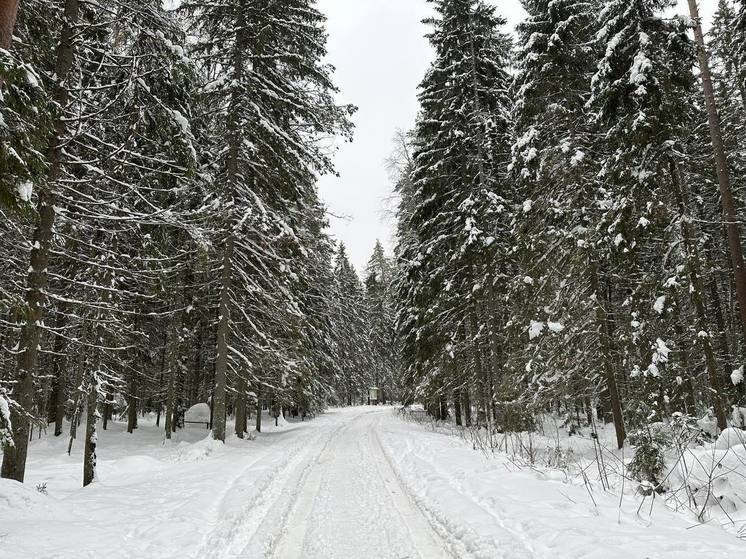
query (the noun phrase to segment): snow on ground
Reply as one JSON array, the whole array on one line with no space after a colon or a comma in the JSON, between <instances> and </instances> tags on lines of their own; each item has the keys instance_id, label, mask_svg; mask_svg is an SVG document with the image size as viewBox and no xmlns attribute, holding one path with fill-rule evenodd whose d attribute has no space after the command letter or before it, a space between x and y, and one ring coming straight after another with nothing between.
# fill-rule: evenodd
<instances>
[{"instance_id":1,"label":"snow on ground","mask_svg":"<svg viewBox=\"0 0 746 559\"><path fill-rule=\"evenodd\" d=\"M312 421L267 428L253 440L230 439L225 446L205 438L207 431L191 426L177 434L179 439L164 445L161 431L146 422L131 436L117 423L99 438L99 481L84 489L79 487L82 471L81 447L77 444L72 457L66 457L66 440L49 436L32 442L25 485L0 479L0 556L10 558L127 557L260 558L428 558L558 558L601 557L605 559L722 556L742 556L746 543L715 526L698 525L656 503L652 515L636 509L640 501L627 497L619 510L619 497L601 492L588 493L584 486L565 482L564 475L547 470L519 469L503 454L489 459L461 440L397 418L390 407L334 409ZM46 482L46 496L34 488Z\"/></svg>"}]
</instances>

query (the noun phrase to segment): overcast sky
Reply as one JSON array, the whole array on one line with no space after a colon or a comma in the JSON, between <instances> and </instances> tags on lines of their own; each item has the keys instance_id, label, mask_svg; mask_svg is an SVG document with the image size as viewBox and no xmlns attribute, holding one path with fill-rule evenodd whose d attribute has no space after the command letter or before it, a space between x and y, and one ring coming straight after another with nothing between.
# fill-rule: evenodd
<instances>
[{"instance_id":1,"label":"overcast sky","mask_svg":"<svg viewBox=\"0 0 746 559\"><path fill-rule=\"evenodd\" d=\"M432 53L423 35L427 31L421 20L429 14L426 0L318 0L319 9L327 15L329 61L337 68L335 82L341 90L340 101L357 105L359 110L354 119L356 129L354 143L341 145L336 157L336 165L341 177L323 177L320 184L321 194L331 213L331 231L334 237L347 245L352 262L361 275L377 239L381 240L390 253L393 245L392 233L393 223L386 211L391 190L384 163L392 148L392 139L396 130L412 128L417 112L417 86L423 77L432 58ZM512 29L525 16L519 0L493 0ZM703 13L710 14L718 0L699 0ZM686 0L680 0L684 14Z\"/></svg>"}]
</instances>

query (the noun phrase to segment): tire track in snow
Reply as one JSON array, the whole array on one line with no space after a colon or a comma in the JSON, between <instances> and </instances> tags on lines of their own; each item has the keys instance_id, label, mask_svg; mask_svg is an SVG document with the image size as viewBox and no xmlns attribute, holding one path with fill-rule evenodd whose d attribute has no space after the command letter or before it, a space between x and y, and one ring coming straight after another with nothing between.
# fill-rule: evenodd
<instances>
[{"instance_id":1,"label":"tire track in snow","mask_svg":"<svg viewBox=\"0 0 746 559\"><path fill-rule=\"evenodd\" d=\"M433 542L439 543L439 549L454 558L465 558L469 556L465 549L458 545L458 538L454 538L452 533L448 532L440 523L422 508L403 482L393 465L380 440L378 429L380 422L380 418L374 430L370 433L371 441L381 459L375 462L379 475L384 482L390 480L397 486L390 492L395 496L394 505L405 522L414 542L422 537L423 531L427 533ZM430 546L430 542L420 542L418 548L423 559L429 559L435 556L433 551L425 549ZM416 518L408 517L407 508L415 514Z\"/></svg>"},{"instance_id":2,"label":"tire track in snow","mask_svg":"<svg viewBox=\"0 0 746 559\"><path fill-rule=\"evenodd\" d=\"M286 449L279 462L274 462L267 467L266 472L258 479L251 479L249 472L263 460L275 457L264 452L239 472L226 486L215 506L217 512L224 508L226 500L235 498L236 488L245 485L253 491L253 497L237 511L219 520L215 526L204 538L199 550L192 555L196 559L207 557L247 557L234 549L243 548L257 530L263 519L269 512L268 500L273 493L273 488L284 484L288 473L293 471L304 459L314 446L313 442L324 437L327 433L323 426L312 440L302 440ZM305 432L298 432L297 437ZM244 478L247 483L241 483Z\"/></svg>"},{"instance_id":3,"label":"tire track in snow","mask_svg":"<svg viewBox=\"0 0 746 559\"><path fill-rule=\"evenodd\" d=\"M384 455L403 487L407 488L410 498L417 504L445 541L450 541L452 545L458 547L457 557L503 557L511 559L540 557L528 540L526 535L508 526L502 516L497 513L458 483L454 483L452 479L432 462L424 459L407 443L407 452L428 468L460 497L466 499L495 520L497 524L508 537L507 541L503 540L489 543L493 550L485 552L481 544L485 543L477 533L465 526L451 519L449 514L427 503L424 498L420 497L410 489L386 448L381 442L379 437L378 441ZM514 545L509 544L517 544L522 549L516 549Z\"/></svg>"},{"instance_id":4,"label":"tire track in snow","mask_svg":"<svg viewBox=\"0 0 746 559\"><path fill-rule=\"evenodd\" d=\"M335 478L341 474L352 475L359 473L368 487L382 490L365 494L363 501L358 501L363 495L346 495L350 499L358 499L357 508L374 515L376 508L392 509L405 528L408 537L404 544L408 558L412 552L422 559L445 558L452 555L446 553L447 546L407 495L386 463L375 440L378 421L371 421L370 414L380 415L379 410L358 416L330 439L329 443L319 455L298 491L298 497L284 517L284 524L279 537L272 550L272 557L279 559L299 559L310 555L306 545L315 530L319 529L315 508L320 495L329 502L334 502L334 488L343 480ZM365 429L355 439L359 446L355 451L360 451L357 460L351 463L345 459L343 447L351 447L345 437L355 437L353 430ZM343 530L339 534L338 541L352 537ZM318 557L319 550L311 550L310 556ZM397 540L395 547L401 548L403 542ZM393 534L383 534L378 537L393 537ZM393 551L382 547L381 552ZM371 423L363 426L359 424L367 421ZM362 465L364 472L357 471ZM334 553L329 548L325 553ZM373 504L370 499L378 501ZM323 505L319 505L323 513Z\"/></svg>"},{"instance_id":5,"label":"tire track in snow","mask_svg":"<svg viewBox=\"0 0 746 559\"><path fill-rule=\"evenodd\" d=\"M266 498L262 499L263 513L261 520L249 537L235 541L231 547L232 553L227 557L275 557L275 550L290 527L288 522L293 508L301 496L311 474L338 434L350 426L343 423L330 431L322 432L312 445L307 442L303 445L309 449L302 460L298 460L298 466L288 471L288 475L276 480L272 485ZM318 446L316 442L323 437L327 435L318 453L309 457L312 449Z\"/></svg>"}]
</instances>

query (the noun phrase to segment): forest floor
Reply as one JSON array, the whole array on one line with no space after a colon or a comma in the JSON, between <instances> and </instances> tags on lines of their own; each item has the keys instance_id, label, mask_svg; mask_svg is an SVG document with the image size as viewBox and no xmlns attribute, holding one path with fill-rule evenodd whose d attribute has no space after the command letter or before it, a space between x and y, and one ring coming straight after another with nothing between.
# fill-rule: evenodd
<instances>
[{"instance_id":1,"label":"forest floor","mask_svg":"<svg viewBox=\"0 0 746 559\"><path fill-rule=\"evenodd\" d=\"M25 485L0 479L0 556L9 558L136 557L183 558L408 558L582 558L697 558L707 556L737 557L746 553L746 543L716 526L699 523L656 502L639 511L640 499L589 491L584 485L572 483L548 469L520 468L506 456L487 457L462 440L398 418L391 407L361 407L332 410L311 421L269 425L253 440L229 439L225 446L206 437L206 430L191 426L178 432L176 438L164 445L162 432L146 419L132 436L117 422L99 436L98 480L86 489L80 488L82 449L78 441L70 458L66 453L67 437L44 436L31 444ZM46 494L35 489L38 484L46 484Z\"/></svg>"}]
</instances>

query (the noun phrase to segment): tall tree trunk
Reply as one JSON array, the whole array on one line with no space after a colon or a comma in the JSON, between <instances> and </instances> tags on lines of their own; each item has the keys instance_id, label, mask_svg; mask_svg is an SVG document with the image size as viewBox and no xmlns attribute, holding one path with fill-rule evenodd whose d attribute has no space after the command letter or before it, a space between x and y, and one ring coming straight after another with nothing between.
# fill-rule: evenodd
<instances>
[{"instance_id":1,"label":"tall tree trunk","mask_svg":"<svg viewBox=\"0 0 746 559\"><path fill-rule=\"evenodd\" d=\"M670 160L670 169L672 176L672 182L678 194L681 216L681 226L687 260L687 265L691 286L691 298L694 305L697 318L698 340L702 345L704 354L712 404L719 428L723 431L727 426L727 420L722 399L722 392L717 371L717 365L712 344L712 336L705 304L705 293L699 270L699 256L697 246L695 241L696 237L692 224L692 218L689 214L689 206L688 187L684 184L679 170L675 162Z\"/></svg>"},{"instance_id":2,"label":"tall tree trunk","mask_svg":"<svg viewBox=\"0 0 746 559\"><path fill-rule=\"evenodd\" d=\"M261 433L262 417L262 408L261 387L258 387L256 397L257 397L256 412L256 431Z\"/></svg>"},{"instance_id":3,"label":"tall tree trunk","mask_svg":"<svg viewBox=\"0 0 746 559\"><path fill-rule=\"evenodd\" d=\"M69 440L67 452L70 456L73 443L77 436L77 429L80 422L80 415L83 409L84 393L84 386L87 363L87 345L86 347L87 329L85 322L81 328L81 334L79 340L79 351L77 365L77 372L75 381L75 385L77 393L72 409L69 433Z\"/></svg>"},{"instance_id":4,"label":"tall tree trunk","mask_svg":"<svg viewBox=\"0 0 746 559\"><path fill-rule=\"evenodd\" d=\"M735 281L737 298L740 312L742 336L746 345L746 268L744 264L743 253L740 237L738 219L730 177L730 171L722 137L721 124L709 66L708 54L706 48L699 13L697 0L688 0L691 18L695 23L694 34L698 49L698 57L703 89L707 110L709 127L721 197L723 214L728 240L730 259Z\"/></svg>"},{"instance_id":5,"label":"tall tree trunk","mask_svg":"<svg viewBox=\"0 0 746 559\"><path fill-rule=\"evenodd\" d=\"M167 371L168 377L165 416L165 427L166 439L171 439L176 426L175 423L175 391L176 379L178 372L178 360L181 325L181 312L176 310L176 315L174 321L170 344L167 345L166 349L169 353L168 358L168 367Z\"/></svg>"},{"instance_id":6,"label":"tall tree trunk","mask_svg":"<svg viewBox=\"0 0 746 559\"><path fill-rule=\"evenodd\" d=\"M106 431L108 427L108 423L112 418L113 408L114 396L111 389L107 389L103 412L102 423L102 429Z\"/></svg>"},{"instance_id":7,"label":"tall tree trunk","mask_svg":"<svg viewBox=\"0 0 746 559\"><path fill-rule=\"evenodd\" d=\"M19 0L0 0L0 48L8 50L12 47L12 39L16 21L18 8Z\"/></svg>"},{"instance_id":8,"label":"tall tree trunk","mask_svg":"<svg viewBox=\"0 0 746 559\"><path fill-rule=\"evenodd\" d=\"M67 380L66 376L67 346L67 340L65 336L58 334L55 339L53 350L54 354L53 359L52 372L54 377L55 389L54 409L53 409L55 425L54 436L60 436L63 431L63 426L65 415L65 406L67 399ZM66 307L64 302L58 306L58 318L55 325L58 331L63 329L65 324L65 315Z\"/></svg>"},{"instance_id":9,"label":"tall tree trunk","mask_svg":"<svg viewBox=\"0 0 746 559\"><path fill-rule=\"evenodd\" d=\"M247 418L246 401L246 395L247 385L245 377L243 375L239 375L237 391L235 403L235 425L234 427L236 436L243 439L246 431Z\"/></svg>"},{"instance_id":10,"label":"tall tree trunk","mask_svg":"<svg viewBox=\"0 0 746 559\"><path fill-rule=\"evenodd\" d=\"M472 412L471 405L470 390L468 386L466 386L464 391L462 388L465 426L470 427L472 426Z\"/></svg>"},{"instance_id":11,"label":"tall tree trunk","mask_svg":"<svg viewBox=\"0 0 746 559\"><path fill-rule=\"evenodd\" d=\"M223 259L221 294L219 309L219 319L217 332L215 380L213 395L213 415L212 432L215 440L225 441L226 411L226 386L228 339L230 327L230 293L232 282L232 266L233 238L230 234L225 243Z\"/></svg>"},{"instance_id":12,"label":"tall tree trunk","mask_svg":"<svg viewBox=\"0 0 746 559\"><path fill-rule=\"evenodd\" d=\"M456 424L458 426L463 426L461 403L461 391L459 387L453 391L454 412Z\"/></svg>"},{"instance_id":13,"label":"tall tree trunk","mask_svg":"<svg viewBox=\"0 0 746 559\"><path fill-rule=\"evenodd\" d=\"M97 439L96 424L98 416L97 406L98 398L98 370L92 370L90 374L90 380L88 388L86 423L86 431L84 453L83 487L88 485L95 479L96 473L96 455ZM98 350L93 350L98 353Z\"/></svg>"},{"instance_id":14,"label":"tall tree trunk","mask_svg":"<svg viewBox=\"0 0 746 559\"><path fill-rule=\"evenodd\" d=\"M616 434L618 449L623 448L626 434L619 392L612 360L609 336L608 314L603 305L607 297L602 297L599 281L597 265L592 261L589 266L591 289L595 299L595 315L596 327L603 363L606 385L609 395L610 403Z\"/></svg>"},{"instance_id":15,"label":"tall tree trunk","mask_svg":"<svg viewBox=\"0 0 746 559\"><path fill-rule=\"evenodd\" d=\"M30 417L32 411L34 391L34 372L37 365L39 346L43 325L48 280L47 271L55 217L54 205L56 184L62 173L62 146L66 132L66 120L59 114L54 123L55 131L50 143L48 154L49 169L48 180L41 183L39 188L38 203L39 220L34 232L27 289L25 295L26 320L21 332L17 365L16 383L12 395L20 407L20 411L14 408L11 414L13 446L5 448L1 476L23 482L28 448ZM66 0L64 10L65 19L57 52L55 71L58 80L54 92L54 99L63 110L68 105L68 93L65 82L73 63L74 54L73 29L79 15L79 0ZM0 8L5 7L3 18L6 26L10 25L10 13L13 12L13 24L18 2L4 0Z\"/></svg>"},{"instance_id":16,"label":"tall tree trunk","mask_svg":"<svg viewBox=\"0 0 746 559\"><path fill-rule=\"evenodd\" d=\"M137 391L137 382L133 379L128 388L128 393L126 397L127 403L128 418L127 425L127 432L131 433L138 428L137 408L138 404Z\"/></svg>"}]
</instances>

